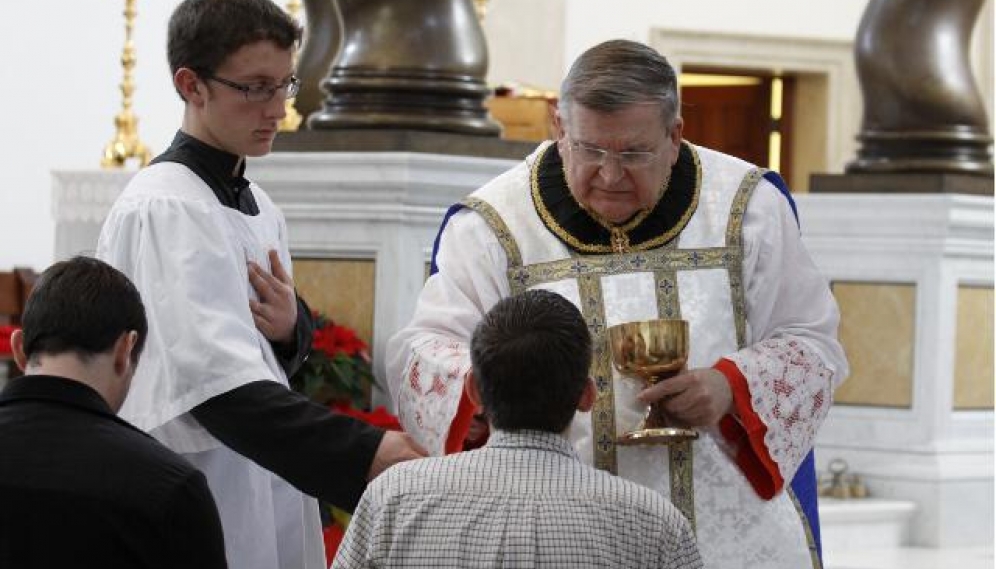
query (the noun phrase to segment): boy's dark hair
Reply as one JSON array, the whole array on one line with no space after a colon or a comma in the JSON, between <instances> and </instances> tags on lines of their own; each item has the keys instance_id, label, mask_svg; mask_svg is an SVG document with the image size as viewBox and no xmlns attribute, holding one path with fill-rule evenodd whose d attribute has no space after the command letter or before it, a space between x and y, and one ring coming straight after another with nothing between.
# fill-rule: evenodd
<instances>
[{"instance_id":1,"label":"boy's dark hair","mask_svg":"<svg viewBox=\"0 0 996 569\"><path fill-rule=\"evenodd\" d=\"M40 354L56 355L64 353L74 353L85 360L94 355L110 350L121 335L133 330L139 334L132 355L133 361L137 362L147 336L147 322L144 308L139 293L130 280L120 271L97 259L85 257L75 257L69 260L56 263L41 274L26 303L22 319L24 352L29 360Z\"/></svg>"},{"instance_id":2,"label":"boy's dark hair","mask_svg":"<svg viewBox=\"0 0 996 569\"><path fill-rule=\"evenodd\" d=\"M583 317L573 304L558 294L543 290L534 290L501 300L484 317L475 330L471 342L471 359L485 414L495 428L506 430L527 429L560 433L570 424L587 381L592 352L590 335Z\"/></svg>"},{"instance_id":3,"label":"boy's dark hair","mask_svg":"<svg viewBox=\"0 0 996 569\"><path fill-rule=\"evenodd\" d=\"M201 75L212 75L230 55L246 45L264 40L271 41L282 49L291 49L301 38L301 28L284 10L271 0L184 0L174 11L169 21L167 53L171 74L184 67L192 70Z\"/></svg>"}]
</instances>

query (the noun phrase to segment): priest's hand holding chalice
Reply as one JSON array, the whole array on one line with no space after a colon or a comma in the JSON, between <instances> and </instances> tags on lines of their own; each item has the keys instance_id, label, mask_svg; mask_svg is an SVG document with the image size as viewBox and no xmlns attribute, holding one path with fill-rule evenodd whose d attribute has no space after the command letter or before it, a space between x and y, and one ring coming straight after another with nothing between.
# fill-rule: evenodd
<instances>
[{"instance_id":1,"label":"priest's hand holding chalice","mask_svg":"<svg viewBox=\"0 0 996 569\"><path fill-rule=\"evenodd\" d=\"M609 327L608 332L613 366L627 378L640 380L648 385L653 385L677 375L685 370L688 357L688 322L683 320L658 319L647 321L625 323ZM664 399L649 405L646 413L635 429L618 436L616 443L622 445L673 444L698 438L696 429L677 424L665 414L663 407Z\"/></svg>"}]
</instances>

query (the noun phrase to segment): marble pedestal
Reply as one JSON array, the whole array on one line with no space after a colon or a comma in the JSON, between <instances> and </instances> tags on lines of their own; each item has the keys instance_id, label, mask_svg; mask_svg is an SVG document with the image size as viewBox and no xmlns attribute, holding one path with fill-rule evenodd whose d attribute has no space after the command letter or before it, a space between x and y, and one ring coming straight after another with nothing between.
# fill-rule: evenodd
<instances>
[{"instance_id":1,"label":"marble pedestal","mask_svg":"<svg viewBox=\"0 0 996 569\"><path fill-rule=\"evenodd\" d=\"M54 261L60 261L76 255L90 255L94 253L102 224L114 201L134 175L136 171L124 170L64 170L52 172L51 214L55 222L55 241Z\"/></svg>"},{"instance_id":2,"label":"marble pedestal","mask_svg":"<svg viewBox=\"0 0 996 569\"><path fill-rule=\"evenodd\" d=\"M915 325L908 344L883 336L881 351L875 345L848 346L854 374L849 381L876 382L876 377L859 377L863 370L874 369L874 363L862 362L859 353L885 361L909 362L909 372L896 403L836 402L817 441L817 469L825 471L829 459L844 458L852 471L861 475L874 497L915 502L908 545L927 547L954 547L993 544L993 415L991 395L975 407L958 403L966 378L979 369L965 366L965 360L978 356L966 352L976 334L984 337L988 330L965 330L961 321L962 296L968 289L993 293L993 198L953 194L810 194L797 198L804 239L824 274L834 283L852 282L913 287L911 306ZM988 352L988 371L981 381L992 381L992 345ZM861 319L842 302L843 319ZM863 325L885 329L893 323L870 320Z\"/></svg>"},{"instance_id":3,"label":"marble pedestal","mask_svg":"<svg viewBox=\"0 0 996 569\"><path fill-rule=\"evenodd\" d=\"M375 261L374 293L373 357L376 375L383 386L386 343L391 335L409 322L426 276L434 239L447 208L515 164L515 160L407 152L282 152L252 162L248 169L250 177L264 187L284 213L289 227L291 251L294 256L335 259L370 259Z\"/></svg>"}]
</instances>

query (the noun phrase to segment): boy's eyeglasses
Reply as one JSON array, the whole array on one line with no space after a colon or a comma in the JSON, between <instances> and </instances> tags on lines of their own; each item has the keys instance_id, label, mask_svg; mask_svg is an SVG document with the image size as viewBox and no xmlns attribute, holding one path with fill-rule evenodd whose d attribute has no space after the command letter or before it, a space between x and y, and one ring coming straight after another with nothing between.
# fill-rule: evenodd
<instances>
[{"instance_id":1,"label":"boy's eyeglasses","mask_svg":"<svg viewBox=\"0 0 996 569\"><path fill-rule=\"evenodd\" d=\"M300 86L300 81L296 76L292 76L282 83L277 85L272 85L264 83L254 84L244 84L235 82L212 75L206 75L205 78L218 82L242 93L248 102L267 102L273 99L278 92L283 91L283 98L288 99L292 98L298 93Z\"/></svg>"}]
</instances>

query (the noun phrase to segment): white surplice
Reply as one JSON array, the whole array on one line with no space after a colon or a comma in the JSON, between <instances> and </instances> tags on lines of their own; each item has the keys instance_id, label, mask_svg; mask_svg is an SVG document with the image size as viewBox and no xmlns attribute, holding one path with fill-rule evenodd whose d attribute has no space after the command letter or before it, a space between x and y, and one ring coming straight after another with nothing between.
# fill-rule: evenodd
<instances>
[{"instance_id":1,"label":"white surplice","mask_svg":"<svg viewBox=\"0 0 996 569\"><path fill-rule=\"evenodd\" d=\"M267 339L254 325L248 301L257 297L248 280L247 262L251 260L268 270L268 250L275 249L289 272L291 264L283 215L256 184L250 186L260 213L253 217L223 206L206 183L184 165L167 162L152 165L138 172L115 203L103 226L96 255L125 273L140 291L149 321L149 334L142 357L120 415L193 463L205 473L221 514L229 566L248 569L319 568L325 565L320 522L316 500L301 493L283 479L223 445L195 421L189 410L213 397L254 381L271 380L287 386L287 379Z\"/></svg>"}]
</instances>

